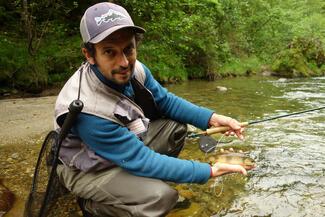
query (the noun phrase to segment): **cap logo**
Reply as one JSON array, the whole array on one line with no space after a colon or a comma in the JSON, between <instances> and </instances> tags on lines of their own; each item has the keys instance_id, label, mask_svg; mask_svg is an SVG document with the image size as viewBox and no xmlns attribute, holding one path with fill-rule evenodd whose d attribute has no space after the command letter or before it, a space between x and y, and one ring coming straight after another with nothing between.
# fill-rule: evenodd
<instances>
[{"instance_id":1,"label":"cap logo","mask_svg":"<svg viewBox=\"0 0 325 217\"><path fill-rule=\"evenodd\" d=\"M110 22L113 22L117 20L121 20L126 19L128 18L123 14L119 12L112 9L108 9L110 10L106 13L100 16L101 17L96 17L94 18L98 27L99 26L104 22L106 23Z\"/></svg>"}]
</instances>

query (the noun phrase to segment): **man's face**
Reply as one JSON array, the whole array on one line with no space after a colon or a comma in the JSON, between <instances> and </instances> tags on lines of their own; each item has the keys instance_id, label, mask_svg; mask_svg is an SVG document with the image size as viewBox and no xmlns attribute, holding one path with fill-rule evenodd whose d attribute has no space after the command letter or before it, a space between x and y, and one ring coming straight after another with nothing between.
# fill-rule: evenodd
<instances>
[{"instance_id":1,"label":"man's face","mask_svg":"<svg viewBox=\"0 0 325 217\"><path fill-rule=\"evenodd\" d=\"M104 76L109 80L117 84L122 85L127 83L130 79L132 75L137 55L136 50L136 44L134 34L131 30L127 29L123 29L115 32L110 35L102 41L96 44L95 45L95 52L94 61Z\"/></svg>"}]
</instances>

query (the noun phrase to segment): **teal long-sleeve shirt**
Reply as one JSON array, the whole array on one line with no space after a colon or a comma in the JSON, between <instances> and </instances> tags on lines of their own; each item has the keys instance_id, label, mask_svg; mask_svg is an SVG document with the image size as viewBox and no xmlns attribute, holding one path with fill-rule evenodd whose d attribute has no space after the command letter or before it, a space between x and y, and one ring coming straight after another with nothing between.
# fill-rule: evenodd
<instances>
[{"instance_id":1,"label":"teal long-sleeve shirt","mask_svg":"<svg viewBox=\"0 0 325 217\"><path fill-rule=\"evenodd\" d=\"M143 144L134 133L130 132L127 128L108 120L89 114L81 113L73 129L74 133L78 135L89 148L102 157L111 161L117 165L135 175L154 178L181 183L204 183L209 179L210 175L211 169L209 164L188 160L184 160L160 154L155 152ZM144 85L152 92L155 101L161 112L168 118L184 123L189 123L202 129L206 129L213 111L202 107L197 106L169 92L156 81L147 67L143 65L146 75L146 79ZM100 80L107 85L118 90L128 96L133 96L133 91L130 83L122 87L114 85L103 76L94 65L93 70Z\"/></svg>"}]
</instances>

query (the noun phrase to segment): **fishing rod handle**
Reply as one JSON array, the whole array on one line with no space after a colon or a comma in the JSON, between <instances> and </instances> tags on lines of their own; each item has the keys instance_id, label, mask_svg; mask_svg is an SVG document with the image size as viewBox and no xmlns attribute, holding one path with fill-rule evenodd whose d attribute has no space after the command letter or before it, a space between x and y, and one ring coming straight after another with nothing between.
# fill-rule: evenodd
<instances>
[{"instance_id":1,"label":"fishing rod handle","mask_svg":"<svg viewBox=\"0 0 325 217\"><path fill-rule=\"evenodd\" d=\"M210 128L205 131L206 133L204 134L209 135L210 135L218 133L223 133L231 129L230 127L226 126L220 126L222 127L218 127ZM249 124L249 122L241 122L240 125L242 127L248 126Z\"/></svg>"},{"instance_id":2,"label":"fishing rod handle","mask_svg":"<svg viewBox=\"0 0 325 217\"><path fill-rule=\"evenodd\" d=\"M65 119L60 132L59 139L59 143L62 142L72 127L72 126L83 108L83 102L80 100L73 100L69 106L69 111Z\"/></svg>"}]
</instances>

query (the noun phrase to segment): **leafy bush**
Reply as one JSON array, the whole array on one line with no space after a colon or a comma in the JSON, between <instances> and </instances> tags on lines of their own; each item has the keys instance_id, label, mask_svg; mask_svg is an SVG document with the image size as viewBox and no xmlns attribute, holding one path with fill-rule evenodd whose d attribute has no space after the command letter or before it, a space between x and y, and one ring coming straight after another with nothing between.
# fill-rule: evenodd
<instances>
[{"instance_id":1,"label":"leafy bush","mask_svg":"<svg viewBox=\"0 0 325 217\"><path fill-rule=\"evenodd\" d=\"M216 73L217 69L217 64L218 48L216 41L218 38L215 20L220 12L220 6L217 1L205 1L201 2L189 0L181 1L176 0L164 1L152 1L142 2L134 0L118 1L128 9L137 24L143 26L147 31L145 34L145 40L148 44L146 52L154 52L153 56L158 56L162 53L161 60L165 60L179 62L178 68L181 68L179 77L184 77L184 71L182 68L185 66L188 78L201 78L208 77L212 74ZM159 65L160 71L164 68L166 64ZM153 51L148 48L159 49L163 49L160 51ZM158 76L157 79L163 79L164 82L167 79ZM155 65L158 63L153 61L151 65ZM165 53L171 55L168 59ZM173 76L168 80L174 81Z\"/></svg>"},{"instance_id":2,"label":"leafy bush","mask_svg":"<svg viewBox=\"0 0 325 217\"><path fill-rule=\"evenodd\" d=\"M288 77L298 77L317 76L323 74L321 69L325 62L325 51L320 40L311 38L295 38L288 46L287 48L278 54L272 66L273 70L277 76Z\"/></svg>"},{"instance_id":3,"label":"leafy bush","mask_svg":"<svg viewBox=\"0 0 325 217\"><path fill-rule=\"evenodd\" d=\"M80 35L70 37L66 37L58 41L56 38L50 38L46 40L46 46L41 47L39 54L40 58L46 63L48 74L48 84L52 85L64 82L74 73L79 66L83 60L83 57L81 51L81 44Z\"/></svg>"},{"instance_id":4,"label":"leafy bush","mask_svg":"<svg viewBox=\"0 0 325 217\"><path fill-rule=\"evenodd\" d=\"M27 61L26 65L19 70L18 71L15 75L14 77L15 81L15 87L21 90L33 93L40 93L47 85L47 79L48 75L47 70L44 63L43 63L38 60L33 58L29 58Z\"/></svg>"},{"instance_id":5,"label":"leafy bush","mask_svg":"<svg viewBox=\"0 0 325 217\"><path fill-rule=\"evenodd\" d=\"M7 36L0 35L0 47L3 49L0 49L0 57L1 55L0 62L1 69L0 72L0 83L5 84L10 84L10 82L16 70L24 64L19 61L21 59L17 58L17 53L18 53L23 56L22 48L21 50L22 45L20 45L9 40Z\"/></svg>"},{"instance_id":6,"label":"leafy bush","mask_svg":"<svg viewBox=\"0 0 325 217\"><path fill-rule=\"evenodd\" d=\"M262 62L259 58L253 56L249 58L233 59L231 59L220 68L219 73L222 77L233 76L244 76L256 74L261 70Z\"/></svg>"},{"instance_id":7,"label":"leafy bush","mask_svg":"<svg viewBox=\"0 0 325 217\"><path fill-rule=\"evenodd\" d=\"M80 37L75 37L67 38L61 41L52 38L48 38L35 56L28 54L26 43L23 41L10 41L8 36L1 35L0 38L0 46L4 49L0 49L0 54L3 58L0 59L1 68L0 73L0 83L5 86L31 92L39 92L46 88L48 84L52 85L65 81L76 69L79 66L83 59L80 51Z\"/></svg>"},{"instance_id":8,"label":"leafy bush","mask_svg":"<svg viewBox=\"0 0 325 217\"><path fill-rule=\"evenodd\" d=\"M274 75L282 77L290 77L288 78L297 77L301 77L299 76L306 77L312 75L313 72L310 70L304 56L303 56L299 50L295 49L288 49L283 51L278 54L274 63L272 66L272 70L274 71Z\"/></svg>"},{"instance_id":9,"label":"leafy bush","mask_svg":"<svg viewBox=\"0 0 325 217\"><path fill-rule=\"evenodd\" d=\"M151 42L147 42L142 44L139 49L139 60L148 66L151 71L156 79L157 79L162 83L166 83L173 82L182 81L187 79L187 74L184 66L182 62L180 57L173 53L171 48L168 47L161 44Z\"/></svg>"}]
</instances>

